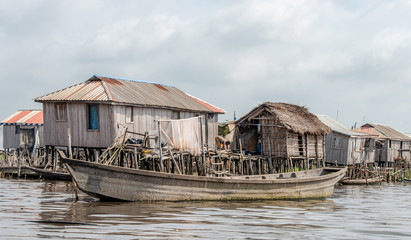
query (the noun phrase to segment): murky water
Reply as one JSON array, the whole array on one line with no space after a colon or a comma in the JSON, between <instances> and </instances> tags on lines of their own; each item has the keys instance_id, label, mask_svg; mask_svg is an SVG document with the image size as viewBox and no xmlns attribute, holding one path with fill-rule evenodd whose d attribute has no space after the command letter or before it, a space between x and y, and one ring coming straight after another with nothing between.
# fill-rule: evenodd
<instances>
[{"instance_id":1,"label":"murky water","mask_svg":"<svg viewBox=\"0 0 411 240\"><path fill-rule=\"evenodd\" d=\"M80 194L80 201L73 202L74 196L71 185L63 182L0 179L0 239L160 239L188 239L192 238L215 239L362 239L404 239L411 238L411 184L384 184L380 186L343 186L337 187L333 196L323 200L291 201L218 202L146 203L114 203L100 202L84 194Z\"/></svg>"}]
</instances>

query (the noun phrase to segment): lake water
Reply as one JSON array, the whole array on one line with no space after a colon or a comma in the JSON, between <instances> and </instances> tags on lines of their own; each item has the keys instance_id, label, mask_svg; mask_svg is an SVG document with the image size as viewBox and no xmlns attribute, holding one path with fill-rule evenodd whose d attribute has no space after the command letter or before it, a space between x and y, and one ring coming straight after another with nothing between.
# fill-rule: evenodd
<instances>
[{"instance_id":1,"label":"lake water","mask_svg":"<svg viewBox=\"0 0 411 240\"><path fill-rule=\"evenodd\" d=\"M385 184L373 186L340 186L336 188L333 196L322 200L290 201L215 202L148 203L100 202L84 194L80 194L80 201L73 202L74 194L70 183L52 181L0 179L0 239L190 239L194 238L201 239L407 239L411 238L411 184Z\"/></svg>"}]
</instances>

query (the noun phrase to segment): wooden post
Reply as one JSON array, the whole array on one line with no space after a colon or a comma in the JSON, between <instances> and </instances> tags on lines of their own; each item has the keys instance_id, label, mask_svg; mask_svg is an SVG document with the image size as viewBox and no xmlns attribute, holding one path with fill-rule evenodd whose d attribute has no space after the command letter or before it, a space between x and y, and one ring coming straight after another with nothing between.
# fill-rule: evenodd
<instances>
[{"instance_id":1,"label":"wooden post","mask_svg":"<svg viewBox=\"0 0 411 240\"><path fill-rule=\"evenodd\" d=\"M97 164L99 160L99 153L98 149L95 149L93 150L94 154L94 159Z\"/></svg>"},{"instance_id":2,"label":"wooden post","mask_svg":"<svg viewBox=\"0 0 411 240\"><path fill-rule=\"evenodd\" d=\"M163 172L163 167L164 169L163 162L162 148L161 143L161 126L160 121L156 121L158 122L158 134L159 132L158 141L158 145L160 156L160 171Z\"/></svg>"},{"instance_id":3,"label":"wooden post","mask_svg":"<svg viewBox=\"0 0 411 240\"><path fill-rule=\"evenodd\" d=\"M323 156L323 164L322 164L324 168L325 166L325 161L326 157L325 148L325 135L321 135L323 136L322 140L322 144Z\"/></svg>"},{"instance_id":4,"label":"wooden post","mask_svg":"<svg viewBox=\"0 0 411 240\"><path fill-rule=\"evenodd\" d=\"M17 153L18 157L18 177L20 177L21 169L21 163L22 165L21 156L21 152L18 148L17 152L18 150L18 155Z\"/></svg>"},{"instance_id":5,"label":"wooden post","mask_svg":"<svg viewBox=\"0 0 411 240\"><path fill-rule=\"evenodd\" d=\"M315 147L316 155L316 165L318 169L320 166L319 162L319 158L318 154L319 156L318 145L318 135L316 135Z\"/></svg>"},{"instance_id":6,"label":"wooden post","mask_svg":"<svg viewBox=\"0 0 411 240\"><path fill-rule=\"evenodd\" d=\"M72 181L74 193L75 193L75 201L76 203L79 199L78 194L76 181L75 183L74 178Z\"/></svg>"},{"instance_id":7,"label":"wooden post","mask_svg":"<svg viewBox=\"0 0 411 240\"><path fill-rule=\"evenodd\" d=\"M6 149L5 150L5 162L7 162L7 166L11 166L11 163L10 165L8 154L9 156L9 148L8 148Z\"/></svg>"},{"instance_id":8,"label":"wooden post","mask_svg":"<svg viewBox=\"0 0 411 240\"><path fill-rule=\"evenodd\" d=\"M243 159L242 146L242 142L240 137L239 139L240 154L239 165L239 174L240 172L242 176L243 174L243 170L244 166L243 165Z\"/></svg>"},{"instance_id":9,"label":"wooden post","mask_svg":"<svg viewBox=\"0 0 411 240\"><path fill-rule=\"evenodd\" d=\"M135 147L134 146L133 152L134 156L134 160L133 164L135 169L139 169L138 162L137 148Z\"/></svg>"},{"instance_id":10,"label":"wooden post","mask_svg":"<svg viewBox=\"0 0 411 240\"><path fill-rule=\"evenodd\" d=\"M285 141L286 145L286 159L288 160L289 158L289 161L293 161L292 160L289 155L288 142L288 138L289 138L288 134L288 130L286 130L286 137Z\"/></svg>"},{"instance_id":11,"label":"wooden post","mask_svg":"<svg viewBox=\"0 0 411 240\"><path fill-rule=\"evenodd\" d=\"M172 150L168 150L171 158L174 164L175 168L176 168L178 173L181 174L181 172L179 166L175 160L172 152L170 151Z\"/></svg>"},{"instance_id":12,"label":"wooden post","mask_svg":"<svg viewBox=\"0 0 411 240\"><path fill-rule=\"evenodd\" d=\"M53 145L51 148L51 156L53 164L53 171L56 171L57 169L57 160L55 156L55 148Z\"/></svg>"},{"instance_id":13,"label":"wooden post","mask_svg":"<svg viewBox=\"0 0 411 240\"><path fill-rule=\"evenodd\" d=\"M48 148L49 150L49 146L46 145L45 148L45 164L44 169L46 169L48 167L49 163L49 156L48 152L49 154Z\"/></svg>"},{"instance_id":14,"label":"wooden post","mask_svg":"<svg viewBox=\"0 0 411 240\"><path fill-rule=\"evenodd\" d=\"M200 125L200 132L201 146L202 162L203 172L203 176L207 175L206 174L206 165L204 149L204 142L203 129L202 122L202 118L200 115L199 119Z\"/></svg>"},{"instance_id":15,"label":"wooden post","mask_svg":"<svg viewBox=\"0 0 411 240\"><path fill-rule=\"evenodd\" d=\"M268 145L268 153L269 159L268 157L269 173L272 174L273 172L273 166L272 157L271 146L271 142L270 137L267 137Z\"/></svg>"},{"instance_id":16,"label":"wooden post","mask_svg":"<svg viewBox=\"0 0 411 240\"><path fill-rule=\"evenodd\" d=\"M180 156L182 168L182 174L185 174L185 166L184 157L182 152L180 152Z\"/></svg>"},{"instance_id":17,"label":"wooden post","mask_svg":"<svg viewBox=\"0 0 411 240\"><path fill-rule=\"evenodd\" d=\"M305 134L306 142L306 157L307 165L307 169L310 169L310 165L309 154L309 143L308 143L309 141L308 134Z\"/></svg>"},{"instance_id":18,"label":"wooden post","mask_svg":"<svg viewBox=\"0 0 411 240\"><path fill-rule=\"evenodd\" d=\"M73 158L71 143L71 137L70 128L67 129L68 135L68 148L69 158Z\"/></svg>"}]
</instances>

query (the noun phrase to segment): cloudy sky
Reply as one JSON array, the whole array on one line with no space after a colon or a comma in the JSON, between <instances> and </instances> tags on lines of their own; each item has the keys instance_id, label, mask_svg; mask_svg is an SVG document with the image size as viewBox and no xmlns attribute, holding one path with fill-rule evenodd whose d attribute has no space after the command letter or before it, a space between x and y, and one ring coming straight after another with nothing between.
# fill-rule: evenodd
<instances>
[{"instance_id":1,"label":"cloudy sky","mask_svg":"<svg viewBox=\"0 0 411 240\"><path fill-rule=\"evenodd\" d=\"M34 98L84 81L95 74L107 76L150 81L173 85L184 91L209 102L227 111L219 120L232 120L234 111L239 118L263 101L279 101L305 106L313 113L330 115L349 127L367 122L384 123L405 132L411 132L411 111L410 105L411 86L411 1L346 0L342 1L299 0L257 1L195 1L191 1L83 0L1 0L0 5L0 69L1 93L0 120L20 109L39 109L42 105L32 102Z\"/></svg>"}]
</instances>

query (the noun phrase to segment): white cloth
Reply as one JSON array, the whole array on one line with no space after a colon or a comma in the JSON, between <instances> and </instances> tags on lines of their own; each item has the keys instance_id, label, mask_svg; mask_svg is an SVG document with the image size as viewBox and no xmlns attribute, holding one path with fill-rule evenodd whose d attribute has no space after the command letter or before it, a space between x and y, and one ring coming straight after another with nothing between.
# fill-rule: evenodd
<instances>
[{"instance_id":1,"label":"white cloth","mask_svg":"<svg viewBox=\"0 0 411 240\"><path fill-rule=\"evenodd\" d=\"M176 120L161 120L160 125L163 133L167 134L173 145L176 150L182 151L186 151L197 156L201 154L201 143L200 124L200 120L199 117L184 119Z\"/></svg>"}]
</instances>

